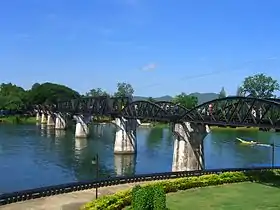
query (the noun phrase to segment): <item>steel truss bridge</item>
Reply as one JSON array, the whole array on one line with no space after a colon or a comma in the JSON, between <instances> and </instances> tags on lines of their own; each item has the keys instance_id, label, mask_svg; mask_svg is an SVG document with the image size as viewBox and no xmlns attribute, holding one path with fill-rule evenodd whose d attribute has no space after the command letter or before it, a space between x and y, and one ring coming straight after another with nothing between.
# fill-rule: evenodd
<instances>
[{"instance_id":1,"label":"steel truss bridge","mask_svg":"<svg viewBox=\"0 0 280 210\"><path fill-rule=\"evenodd\" d=\"M39 105L34 106L34 110L39 110L47 112L52 112L73 115L84 115L103 116L107 116L112 118L121 117L128 119L137 119L147 121L170 122L174 123L187 122L198 124L204 124L214 126L223 126L240 127L244 126L257 127L264 129L280 129L280 99L265 99L246 97L228 97L209 101L191 109L187 109L180 105L167 101L162 101L152 102L143 100L133 101L127 97L112 98L108 97L84 97L86 98L75 99L67 101L62 101L55 104Z\"/></svg>"}]
</instances>

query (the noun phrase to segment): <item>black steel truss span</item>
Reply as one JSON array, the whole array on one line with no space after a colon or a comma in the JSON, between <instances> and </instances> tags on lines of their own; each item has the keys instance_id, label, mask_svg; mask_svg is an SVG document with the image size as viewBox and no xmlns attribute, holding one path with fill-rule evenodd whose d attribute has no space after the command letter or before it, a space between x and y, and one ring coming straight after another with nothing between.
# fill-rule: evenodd
<instances>
[{"instance_id":1,"label":"black steel truss span","mask_svg":"<svg viewBox=\"0 0 280 210\"><path fill-rule=\"evenodd\" d=\"M225 98L209 101L190 110L177 121L184 121L202 124L222 126L247 126L263 128L269 129L271 128L280 129L280 103L276 101L265 99L254 98L244 97L229 97Z\"/></svg>"},{"instance_id":2,"label":"black steel truss span","mask_svg":"<svg viewBox=\"0 0 280 210\"><path fill-rule=\"evenodd\" d=\"M177 104L176 104L172 102L168 101L158 101L154 103L158 105L167 112L170 116L170 118L174 119L178 118L183 115L187 113L188 111L189 110L181 105Z\"/></svg>"},{"instance_id":3,"label":"black steel truss span","mask_svg":"<svg viewBox=\"0 0 280 210\"><path fill-rule=\"evenodd\" d=\"M165 101L151 102L142 100L132 102L131 98L125 97L120 97L112 98L104 96L105 97L87 97L65 101L58 102L57 104L43 105L37 105L34 109L46 112L44 113L50 112L87 115L100 116L121 117L129 119L137 119L150 121L173 122L191 122L195 123L222 126L248 126L268 129L272 128L276 129L280 129L280 100L270 99L262 99L246 97L229 97L210 101L189 110L180 105Z\"/></svg>"},{"instance_id":4,"label":"black steel truss span","mask_svg":"<svg viewBox=\"0 0 280 210\"><path fill-rule=\"evenodd\" d=\"M165 110L157 104L148 101L142 100L138 100L140 101L135 101L129 104L121 110L120 115L120 117L123 117L127 119L137 119L141 120L160 121L170 121L170 114Z\"/></svg>"},{"instance_id":5,"label":"black steel truss span","mask_svg":"<svg viewBox=\"0 0 280 210\"><path fill-rule=\"evenodd\" d=\"M132 100L128 97L112 97L103 96L99 97L86 97L65 101L61 101L56 104L52 106L52 111L60 113L68 113L80 115L79 114L85 115L104 116L111 115L119 113L123 108L124 107L128 105L131 101Z\"/></svg>"},{"instance_id":6,"label":"black steel truss span","mask_svg":"<svg viewBox=\"0 0 280 210\"><path fill-rule=\"evenodd\" d=\"M160 173L145 174L132 176L120 177L116 177L107 179L103 179L96 181L91 181L77 182L58 185L38 188L16 192L11 193L7 193L0 195L0 206L16 202L28 200L50 196L77 191L95 188L98 187L103 187L122 184L129 183L158 180L170 179L186 177L207 175L208 174L219 174L227 172L243 172L248 174L256 172L270 171L274 169L279 169L279 167L273 167L275 168L267 167L256 167L254 168L237 168L219 169L215 169L195 171L168 172Z\"/></svg>"}]
</instances>

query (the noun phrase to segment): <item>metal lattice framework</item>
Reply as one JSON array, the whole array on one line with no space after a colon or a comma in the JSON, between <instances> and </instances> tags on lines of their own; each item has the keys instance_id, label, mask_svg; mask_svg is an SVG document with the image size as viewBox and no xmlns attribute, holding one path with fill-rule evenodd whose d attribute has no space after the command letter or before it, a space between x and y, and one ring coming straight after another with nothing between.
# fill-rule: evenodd
<instances>
[{"instance_id":1,"label":"metal lattice framework","mask_svg":"<svg viewBox=\"0 0 280 210\"><path fill-rule=\"evenodd\" d=\"M142 120L161 121L168 121L170 120L170 116L169 113L157 104L148 101L142 100L138 100L140 101L135 101L129 104L121 110L120 115L121 116L128 119L138 119Z\"/></svg>"},{"instance_id":2,"label":"metal lattice framework","mask_svg":"<svg viewBox=\"0 0 280 210\"><path fill-rule=\"evenodd\" d=\"M276 101L265 99L242 97L228 97L225 98L209 101L190 110L177 121L184 121L196 123L201 123L210 125L225 126L249 126L263 128L273 128L280 129L280 103Z\"/></svg>"},{"instance_id":3,"label":"metal lattice framework","mask_svg":"<svg viewBox=\"0 0 280 210\"><path fill-rule=\"evenodd\" d=\"M179 104L176 104L172 102L168 101L158 101L154 103L158 105L159 105L159 106L167 112L168 112L168 113L172 119L175 119L183 115L189 111L188 109Z\"/></svg>"},{"instance_id":4,"label":"metal lattice framework","mask_svg":"<svg viewBox=\"0 0 280 210\"><path fill-rule=\"evenodd\" d=\"M42 107L49 110L53 112L66 113L76 114L89 115L101 116L112 115L120 112L124 106L126 106L131 101L130 98L126 97L116 97L112 98L106 96L103 96L99 97L85 97L77 99L74 99L66 101L61 101L56 104L48 106L49 107L44 106L40 106Z\"/></svg>"},{"instance_id":5,"label":"metal lattice framework","mask_svg":"<svg viewBox=\"0 0 280 210\"><path fill-rule=\"evenodd\" d=\"M141 100L132 102L131 98L125 97L109 98L111 97L87 97L58 103L51 105L39 105L35 108L45 112L49 111L54 112L75 114L99 116L122 117L129 119L135 119L151 121L174 122L190 122L198 124L203 124L221 126L249 126L269 129L271 128L280 129L280 100L274 99L264 99L245 97L229 97L210 101L189 110L180 105L167 101L159 101L154 103L149 101Z\"/></svg>"}]
</instances>

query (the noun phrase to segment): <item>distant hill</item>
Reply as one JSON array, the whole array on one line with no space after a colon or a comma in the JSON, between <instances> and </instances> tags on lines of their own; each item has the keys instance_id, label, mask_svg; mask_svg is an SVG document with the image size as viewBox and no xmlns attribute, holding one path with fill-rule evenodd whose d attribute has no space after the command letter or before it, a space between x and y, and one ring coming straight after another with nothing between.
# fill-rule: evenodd
<instances>
[{"instance_id":1,"label":"distant hill","mask_svg":"<svg viewBox=\"0 0 280 210\"><path fill-rule=\"evenodd\" d=\"M214 93L199 93L195 92L197 93L191 93L190 95L196 96L198 99L198 103L201 104L205 102L213 100L218 98L218 94ZM168 95L164 96L160 96L162 97L153 98L157 101L171 101L173 97L172 97ZM133 101L140 100L146 100L150 97L138 96L134 96L133 99Z\"/></svg>"}]
</instances>

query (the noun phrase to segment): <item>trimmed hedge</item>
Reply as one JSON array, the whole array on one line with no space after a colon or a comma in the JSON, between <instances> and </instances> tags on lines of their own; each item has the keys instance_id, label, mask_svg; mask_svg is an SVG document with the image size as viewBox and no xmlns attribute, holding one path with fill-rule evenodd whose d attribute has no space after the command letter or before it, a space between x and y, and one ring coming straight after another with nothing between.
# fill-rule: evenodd
<instances>
[{"instance_id":1,"label":"trimmed hedge","mask_svg":"<svg viewBox=\"0 0 280 210\"><path fill-rule=\"evenodd\" d=\"M180 190L186 190L192 188L202 187L232 183L251 181L258 182L267 182L280 181L280 170L270 170L268 171L261 171L239 172L226 172L219 174L206 175L194 177L190 177L174 179L160 181L156 181L152 183L142 185L143 187L148 186L159 186L164 189L165 193L176 192ZM81 207L81 210L121 210L125 207L131 205L132 201L135 201L136 198L132 196L132 189L116 192L115 194L103 196L96 200L90 202ZM138 191L140 187L133 189Z\"/></svg>"},{"instance_id":2,"label":"trimmed hedge","mask_svg":"<svg viewBox=\"0 0 280 210\"><path fill-rule=\"evenodd\" d=\"M166 195L164 189L161 185L149 185L142 187L138 185L136 185L132 190L132 209L135 210L166 210Z\"/></svg>"}]
</instances>

